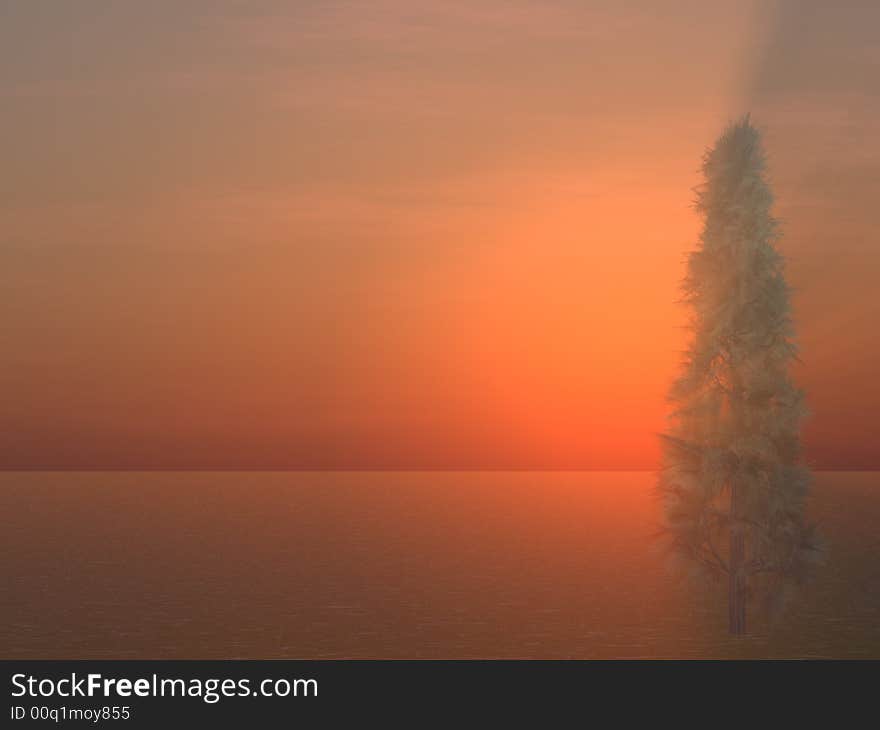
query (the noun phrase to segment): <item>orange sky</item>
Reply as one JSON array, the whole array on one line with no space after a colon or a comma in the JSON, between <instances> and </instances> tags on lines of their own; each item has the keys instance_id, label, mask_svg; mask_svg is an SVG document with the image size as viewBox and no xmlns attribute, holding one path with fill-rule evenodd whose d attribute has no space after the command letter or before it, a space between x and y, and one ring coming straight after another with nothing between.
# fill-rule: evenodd
<instances>
[{"instance_id":1,"label":"orange sky","mask_svg":"<svg viewBox=\"0 0 880 730\"><path fill-rule=\"evenodd\" d=\"M824 468L878 468L873 419L879 409L876 279L880 273L880 247L868 208L880 198L880 56L867 28L876 28L873 6L834 11L820 3L580 2L162 3L126 4L86 1L74 4L20 3L0 11L3 177L0 181L0 328L3 338L0 467L20 468L653 468L657 460L655 433L664 427L664 393L677 365L684 314L674 303L683 255L695 242L699 222L689 208L701 155L729 118L749 109L766 134L803 352L796 374L814 411L806 435L810 461Z\"/></svg>"}]
</instances>

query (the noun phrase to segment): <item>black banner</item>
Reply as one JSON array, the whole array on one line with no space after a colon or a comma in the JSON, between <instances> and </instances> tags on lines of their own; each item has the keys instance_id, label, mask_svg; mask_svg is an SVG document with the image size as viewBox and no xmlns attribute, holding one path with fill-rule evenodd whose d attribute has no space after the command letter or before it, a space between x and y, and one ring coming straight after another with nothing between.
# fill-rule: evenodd
<instances>
[{"instance_id":1,"label":"black banner","mask_svg":"<svg viewBox=\"0 0 880 730\"><path fill-rule=\"evenodd\" d=\"M657 713L687 714L690 701L717 702L731 710L764 702L795 707L834 694L851 706L858 697L860 683L851 682L854 676L876 677L877 662L750 662L426 661L3 661L7 701L4 725L25 728L35 723L100 727L206 727L215 724L255 727L351 717L376 720L395 718L420 724L428 719L531 718L543 725L551 715L588 720L598 712L612 712L618 721L637 717L651 708ZM743 697L731 704L731 691Z\"/></svg>"}]
</instances>

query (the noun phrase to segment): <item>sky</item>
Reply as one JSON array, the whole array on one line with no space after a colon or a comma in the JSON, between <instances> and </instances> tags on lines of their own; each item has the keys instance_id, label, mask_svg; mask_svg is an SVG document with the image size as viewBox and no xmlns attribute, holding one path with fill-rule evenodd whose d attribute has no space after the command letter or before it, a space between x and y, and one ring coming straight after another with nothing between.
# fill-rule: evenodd
<instances>
[{"instance_id":1,"label":"sky","mask_svg":"<svg viewBox=\"0 0 880 730\"><path fill-rule=\"evenodd\" d=\"M676 303L684 256L696 243L700 222L691 207L702 154L731 119L748 112L764 132L802 352L793 377L806 391L812 414L805 430L806 457L816 468L880 469L876 432L880 247L872 213L880 197L880 6L872 2L428 2L393 0L362 2L150 2L11 0L0 5L0 277L3 366L0 370L0 468L415 469L652 469L669 407L664 396L680 362L686 312Z\"/></svg>"}]
</instances>

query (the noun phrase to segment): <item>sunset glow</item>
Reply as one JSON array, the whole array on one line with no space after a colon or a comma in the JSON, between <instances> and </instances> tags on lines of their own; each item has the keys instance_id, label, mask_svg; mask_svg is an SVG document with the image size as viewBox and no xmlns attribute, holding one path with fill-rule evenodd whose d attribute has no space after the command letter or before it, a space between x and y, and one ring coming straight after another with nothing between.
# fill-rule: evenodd
<instances>
[{"instance_id":1,"label":"sunset glow","mask_svg":"<svg viewBox=\"0 0 880 730\"><path fill-rule=\"evenodd\" d=\"M390 1L360 5L283 3L258 13L232 2L205 18L188 2L179 3L173 28L149 3L110 5L92 13L56 8L52 23L28 3L16 6L16 24L0 23L4 62L4 181L2 190L3 402L0 418L6 468L654 468L667 410L664 395L679 361L686 313L675 303L684 253L693 246L700 224L690 207L702 150L729 118L748 109L765 130L803 354L795 377L807 390L813 417L806 430L807 456L823 468L878 467L870 418L878 409L876 325L866 309L880 262L871 215L879 184L854 162L876 128L878 98L868 76L832 93L825 78L776 62L778 44L815 42L774 34L778 18L758 4L689 3L673 13L644 2L596 9L582 4L436 3L420 7ZM844 71L861 46L856 35L848 55L820 47Z\"/></svg>"}]
</instances>

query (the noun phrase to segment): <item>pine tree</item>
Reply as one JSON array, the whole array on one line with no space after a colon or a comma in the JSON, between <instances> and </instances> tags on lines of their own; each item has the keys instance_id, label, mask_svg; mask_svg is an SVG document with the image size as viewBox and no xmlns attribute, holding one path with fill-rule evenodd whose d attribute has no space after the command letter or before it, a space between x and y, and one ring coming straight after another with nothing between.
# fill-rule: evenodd
<instances>
[{"instance_id":1,"label":"pine tree","mask_svg":"<svg viewBox=\"0 0 880 730\"><path fill-rule=\"evenodd\" d=\"M696 210L705 218L698 246L687 257L687 272L682 285L685 303L691 307L691 339L680 376L669 391L674 406L670 431L663 435L664 458L658 486L665 510L664 532L674 553L702 574L728 582L729 631L737 636L746 632L746 604L761 595L772 608L806 578L821 549L814 526L805 523L804 508L812 477L800 458L799 429L805 413L803 393L793 385L787 370L797 355L783 260L775 245L780 233L771 212L772 195L765 178L765 160L759 132L746 117L730 125L702 160L703 184L697 188Z\"/></svg>"}]
</instances>

